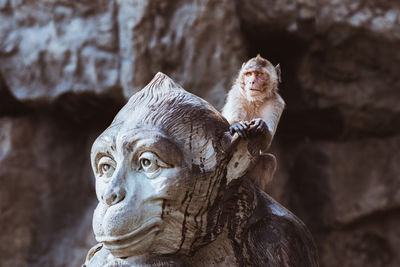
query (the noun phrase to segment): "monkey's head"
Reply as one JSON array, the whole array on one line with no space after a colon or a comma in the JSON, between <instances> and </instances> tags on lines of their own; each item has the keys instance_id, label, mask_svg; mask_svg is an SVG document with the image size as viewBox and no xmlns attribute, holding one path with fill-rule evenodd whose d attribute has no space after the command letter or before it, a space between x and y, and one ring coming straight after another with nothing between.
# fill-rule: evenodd
<instances>
[{"instance_id":1,"label":"monkey's head","mask_svg":"<svg viewBox=\"0 0 400 267\"><path fill-rule=\"evenodd\" d=\"M246 97L250 101L262 101L266 98L270 97L273 93L277 92L279 82L281 82L280 73L280 68L279 64L274 67L270 62L259 55L244 63L241 69L238 77L240 85L242 92Z\"/></svg>"},{"instance_id":2,"label":"monkey's head","mask_svg":"<svg viewBox=\"0 0 400 267\"><path fill-rule=\"evenodd\" d=\"M197 248L214 240L217 232L219 217L217 212L212 212L214 204L226 183L227 153L226 140L229 124L221 114L205 101L187 92L165 75L160 72L144 89L134 95L117 115L111 125L98 137L93 145L91 155L92 166L96 179L96 192L99 202L93 217L93 227L97 242L103 243L105 248L117 257L127 257L146 254L169 254L180 253L189 255Z\"/></svg>"}]
</instances>

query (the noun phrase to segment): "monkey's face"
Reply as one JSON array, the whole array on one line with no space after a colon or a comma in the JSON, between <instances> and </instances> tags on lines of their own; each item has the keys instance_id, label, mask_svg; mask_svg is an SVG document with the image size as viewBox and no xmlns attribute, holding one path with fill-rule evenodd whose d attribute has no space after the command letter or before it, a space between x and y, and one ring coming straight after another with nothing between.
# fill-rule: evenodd
<instances>
[{"instance_id":1,"label":"monkey's face","mask_svg":"<svg viewBox=\"0 0 400 267\"><path fill-rule=\"evenodd\" d=\"M261 96L266 96L271 91L270 82L270 76L267 72L262 69L252 69L245 71L243 74L243 89L245 92L246 96L250 99L257 98Z\"/></svg>"},{"instance_id":2,"label":"monkey's face","mask_svg":"<svg viewBox=\"0 0 400 267\"><path fill-rule=\"evenodd\" d=\"M248 101L262 101L266 98L271 97L273 93L277 90L278 84L280 80L280 69L279 64L275 67L267 60L263 58L259 55L256 57L251 59L247 62L243 64L242 68L239 74L239 81L241 86L242 94L245 95Z\"/></svg>"},{"instance_id":3,"label":"monkey's face","mask_svg":"<svg viewBox=\"0 0 400 267\"><path fill-rule=\"evenodd\" d=\"M251 70L244 73L244 78L245 90L249 92L250 95L258 95L264 92L265 91L269 81L269 74L262 70Z\"/></svg>"}]
</instances>

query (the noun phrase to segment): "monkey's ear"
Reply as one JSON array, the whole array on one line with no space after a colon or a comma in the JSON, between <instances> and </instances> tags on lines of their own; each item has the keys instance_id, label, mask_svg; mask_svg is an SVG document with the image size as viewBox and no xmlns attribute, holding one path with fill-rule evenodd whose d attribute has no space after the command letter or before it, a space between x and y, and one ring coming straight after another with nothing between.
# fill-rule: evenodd
<instances>
[{"instance_id":1,"label":"monkey's ear","mask_svg":"<svg viewBox=\"0 0 400 267\"><path fill-rule=\"evenodd\" d=\"M276 72L278 77L278 82L281 83L282 83L281 74L281 70L279 62L275 67Z\"/></svg>"}]
</instances>

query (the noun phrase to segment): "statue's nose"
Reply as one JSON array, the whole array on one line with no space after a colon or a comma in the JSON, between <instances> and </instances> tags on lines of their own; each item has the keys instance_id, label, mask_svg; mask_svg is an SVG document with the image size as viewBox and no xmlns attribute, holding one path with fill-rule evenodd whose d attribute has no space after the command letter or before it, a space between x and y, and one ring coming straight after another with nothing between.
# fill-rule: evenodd
<instances>
[{"instance_id":1,"label":"statue's nose","mask_svg":"<svg viewBox=\"0 0 400 267\"><path fill-rule=\"evenodd\" d=\"M125 174L123 170L123 168L118 168L114 173L112 177L110 182L108 184L106 189L103 193L101 197L102 201L103 201L109 206L115 205L116 204L120 202L125 198L126 194L125 183L124 184L125 178Z\"/></svg>"},{"instance_id":2,"label":"statue's nose","mask_svg":"<svg viewBox=\"0 0 400 267\"><path fill-rule=\"evenodd\" d=\"M126 191L122 188L118 186L111 186L107 188L107 189L101 197L104 202L109 206L115 205L116 204L120 202L124 199L126 195Z\"/></svg>"}]
</instances>

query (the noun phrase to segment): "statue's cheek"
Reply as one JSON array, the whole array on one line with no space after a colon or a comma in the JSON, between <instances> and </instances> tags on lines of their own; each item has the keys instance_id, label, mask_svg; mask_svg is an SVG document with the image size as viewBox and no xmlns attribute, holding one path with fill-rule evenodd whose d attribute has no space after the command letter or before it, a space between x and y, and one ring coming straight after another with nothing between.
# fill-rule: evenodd
<instances>
[{"instance_id":1,"label":"statue's cheek","mask_svg":"<svg viewBox=\"0 0 400 267\"><path fill-rule=\"evenodd\" d=\"M102 228L103 223L103 219L105 214L107 210L107 207L100 202L99 203L94 211L94 213L92 223L93 229L96 237L97 236L102 236L104 235L103 226Z\"/></svg>"},{"instance_id":2,"label":"statue's cheek","mask_svg":"<svg viewBox=\"0 0 400 267\"><path fill-rule=\"evenodd\" d=\"M107 186L107 184L100 180L101 179L96 178L95 189L97 198L100 203L101 201L101 197L103 194Z\"/></svg>"},{"instance_id":3,"label":"statue's cheek","mask_svg":"<svg viewBox=\"0 0 400 267\"><path fill-rule=\"evenodd\" d=\"M180 180L182 177L182 173L181 168L168 168L170 169L165 169L161 171L159 176L155 178L151 179L148 179L147 183L148 183L152 190L154 195L158 195L166 198L170 198L168 197L175 194L173 193L176 191L180 184Z\"/></svg>"}]
</instances>

